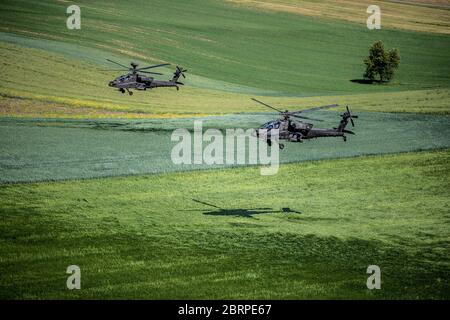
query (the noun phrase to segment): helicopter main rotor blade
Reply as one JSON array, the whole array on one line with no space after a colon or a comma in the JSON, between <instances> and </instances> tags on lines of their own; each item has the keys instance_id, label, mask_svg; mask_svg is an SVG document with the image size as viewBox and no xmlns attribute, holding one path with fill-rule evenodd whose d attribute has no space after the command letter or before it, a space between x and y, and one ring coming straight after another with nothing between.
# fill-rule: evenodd
<instances>
[{"instance_id":1,"label":"helicopter main rotor blade","mask_svg":"<svg viewBox=\"0 0 450 320\"><path fill-rule=\"evenodd\" d=\"M170 65L169 63L164 63L162 64L154 65L141 68L136 69L136 71L139 71L153 68L165 66Z\"/></svg>"},{"instance_id":2,"label":"helicopter main rotor blade","mask_svg":"<svg viewBox=\"0 0 450 320\"><path fill-rule=\"evenodd\" d=\"M293 115L290 116L298 118L306 119L310 120L323 122L324 120L312 118L307 117L293 114Z\"/></svg>"},{"instance_id":3,"label":"helicopter main rotor blade","mask_svg":"<svg viewBox=\"0 0 450 320\"><path fill-rule=\"evenodd\" d=\"M128 71L128 69L101 69L98 71Z\"/></svg>"},{"instance_id":4,"label":"helicopter main rotor blade","mask_svg":"<svg viewBox=\"0 0 450 320\"><path fill-rule=\"evenodd\" d=\"M127 69L127 70L131 69L127 66L125 66L119 63L109 59L105 59L110 62L118 65L122 67Z\"/></svg>"},{"instance_id":5,"label":"helicopter main rotor blade","mask_svg":"<svg viewBox=\"0 0 450 320\"><path fill-rule=\"evenodd\" d=\"M311 108L307 109L301 110L290 112L292 114L296 113L309 112L317 110L331 108L336 107L339 105L337 104L333 104L331 105L327 105L316 107Z\"/></svg>"},{"instance_id":6,"label":"helicopter main rotor blade","mask_svg":"<svg viewBox=\"0 0 450 320\"><path fill-rule=\"evenodd\" d=\"M143 73L149 74L162 75L162 73L154 72L146 71L142 71L138 70L138 72Z\"/></svg>"},{"instance_id":7,"label":"helicopter main rotor blade","mask_svg":"<svg viewBox=\"0 0 450 320\"><path fill-rule=\"evenodd\" d=\"M252 100L265 106L272 109L277 111L281 113L282 113L284 112L280 110L265 103L258 100L254 98L251 98Z\"/></svg>"}]
</instances>

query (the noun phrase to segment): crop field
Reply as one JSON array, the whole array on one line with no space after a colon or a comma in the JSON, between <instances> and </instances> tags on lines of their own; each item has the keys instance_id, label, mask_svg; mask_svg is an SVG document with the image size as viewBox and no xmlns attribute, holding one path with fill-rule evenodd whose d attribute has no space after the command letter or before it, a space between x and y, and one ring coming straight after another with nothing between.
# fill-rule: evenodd
<instances>
[{"instance_id":1,"label":"crop field","mask_svg":"<svg viewBox=\"0 0 450 320\"><path fill-rule=\"evenodd\" d=\"M178 128L193 130L193 121L189 118L175 120L159 119L127 120L58 120L6 118L0 121L0 182L22 182L100 177L120 175L129 175L201 169L231 166L228 164L211 166L206 164L177 165L171 161L171 150L178 142L171 142L171 133ZM450 116L444 116L413 114L396 114L365 112L359 114L356 135L348 137L347 142L343 142L342 138L331 138L306 141L301 144L287 143L285 148L280 154L280 163L389 153L450 148ZM242 114L233 116L196 118L202 121L203 129L214 128L224 129L244 128L255 128L259 124L268 121L274 115L262 114ZM337 125L340 113L327 111L315 114L325 121L317 126L330 127ZM411 135L417 128L421 128L420 135ZM204 142L204 147L210 143Z\"/></svg>"},{"instance_id":2,"label":"crop field","mask_svg":"<svg viewBox=\"0 0 450 320\"><path fill-rule=\"evenodd\" d=\"M357 23L364 22L367 18L366 10L371 5L376 5L383 9L383 25L387 27L408 30L423 31L448 34L450 33L449 14L450 5L448 1L444 0L417 0L396 1L362 0L358 1L344 0L308 0L304 1L288 0L269 0L265 1L251 0L227 0L234 3L263 10L285 12L301 15L342 20Z\"/></svg>"},{"instance_id":3,"label":"crop field","mask_svg":"<svg viewBox=\"0 0 450 320\"><path fill-rule=\"evenodd\" d=\"M450 8L446 0L375 1L211 0L58 1L2 0L0 10L0 299L450 299ZM202 121L203 129L251 129L279 116L250 99L256 98L284 110L296 110L337 103L337 108L310 112L315 128L336 128L346 105L359 117L346 142L339 138L316 139L297 143L285 142L286 147L280 151L280 169L275 176L261 176L259 165L217 164L174 164L171 158L173 130L183 128L192 133L195 120ZM165 88L122 94L107 84L122 73L107 58L127 65L133 60L141 66L168 62L171 66L155 69L163 74L156 79L170 79L177 65L188 69L180 90ZM363 81L364 63L370 45L381 39L387 48L399 48L401 63L391 83L369 84ZM66 290L66 267L75 264L82 269L82 290ZM66 29L66 8L72 3L81 6L81 30ZM382 290L369 290L366 286L368 265L379 265L382 271ZM382 30L367 30L368 4L380 5L382 14Z\"/></svg>"}]
</instances>

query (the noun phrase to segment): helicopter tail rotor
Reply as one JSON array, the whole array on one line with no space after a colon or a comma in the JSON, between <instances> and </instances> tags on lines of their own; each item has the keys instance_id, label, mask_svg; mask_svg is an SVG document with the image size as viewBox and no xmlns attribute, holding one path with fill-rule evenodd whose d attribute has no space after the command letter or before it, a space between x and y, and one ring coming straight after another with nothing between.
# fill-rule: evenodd
<instances>
[{"instance_id":1,"label":"helicopter tail rotor","mask_svg":"<svg viewBox=\"0 0 450 320\"><path fill-rule=\"evenodd\" d=\"M177 66L172 79L170 80L173 82L179 85L184 85L184 83L178 81L181 75L183 78L187 78L186 77L184 73L185 72L187 72L187 70L181 67Z\"/></svg>"},{"instance_id":2,"label":"helicopter tail rotor","mask_svg":"<svg viewBox=\"0 0 450 320\"><path fill-rule=\"evenodd\" d=\"M358 117L357 115L353 115L349 109L348 104L346 107L346 111L340 116L344 119L351 122L353 127L355 126L353 119L359 118Z\"/></svg>"},{"instance_id":3,"label":"helicopter tail rotor","mask_svg":"<svg viewBox=\"0 0 450 320\"><path fill-rule=\"evenodd\" d=\"M345 129L349 121L350 121L353 127L355 126L355 124L353 120L354 119L358 118L358 116L357 115L353 115L347 105L346 107L346 111L342 114L341 115L342 118L338 127L339 128L336 128L337 131L351 134L355 134L354 132Z\"/></svg>"}]
</instances>

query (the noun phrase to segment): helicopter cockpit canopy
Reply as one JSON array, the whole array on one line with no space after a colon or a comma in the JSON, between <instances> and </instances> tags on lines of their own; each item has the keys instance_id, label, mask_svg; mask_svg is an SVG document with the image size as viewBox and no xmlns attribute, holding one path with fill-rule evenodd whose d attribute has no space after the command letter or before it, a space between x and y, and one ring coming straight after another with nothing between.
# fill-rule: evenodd
<instances>
[{"instance_id":1,"label":"helicopter cockpit canopy","mask_svg":"<svg viewBox=\"0 0 450 320\"><path fill-rule=\"evenodd\" d=\"M118 77L114 80L118 82L123 82L131 79L131 75L123 75Z\"/></svg>"},{"instance_id":2,"label":"helicopter cockpit canopy","mask_svg":"<svg viewBox=\"0 0 450 320\"><path fill-rule=\"evenodd\" d=\"M279 120L275 120L266 123L261 126L260 129L266 129L268 131L272 129L279 129L280 127L281 122Z\"/></svg>"}]
</instances>

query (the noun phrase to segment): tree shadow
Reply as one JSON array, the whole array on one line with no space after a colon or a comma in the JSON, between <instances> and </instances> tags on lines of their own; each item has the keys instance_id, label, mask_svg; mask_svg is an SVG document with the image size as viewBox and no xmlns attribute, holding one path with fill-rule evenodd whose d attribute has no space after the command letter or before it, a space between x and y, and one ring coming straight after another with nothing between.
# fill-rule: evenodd
<instances>
[{"instance_id":1,"label":"tree shadow","mask_svg":"<svg viewBox=\"0 0 450 320\"><path fill-rule=\"evenodd\" d=\"M379 80L361 79L352 79L351 82L361 84L379 84L377 85L387 84L389 81L382 80L384 81Z\"/></svg>"},{"instance_id":2,"label":"tree shadow","mask_svg":"<svg viewBox=\"0 0 450 320\"><path fill-rule=\"evenodd\" d=\"M265 207L263 208L238 208L228 209L219 207L212 204L201 201L192 198L192 201L214 208L215 209L204 211L203 212L204 215L221 216L237 216L251 218L255 215L261 214L274 213L293 213L300 214L302 212L291 209L288 207L281 208L281 210L275 210L272 208ZM200 209L194 210L191 211L203 211Z\"/></svg>"},{"instance_id":3,"label":"tree shadow","mask_svg":"<svg viewBox=\"0 0 450 320\"><path fill-rule=\"evenodd\" d=\"M378 83L380 82L376 80L364 79L351 79L350 81L354 83L363 84L369 84Z\"/></svg>"}]
</instances>

